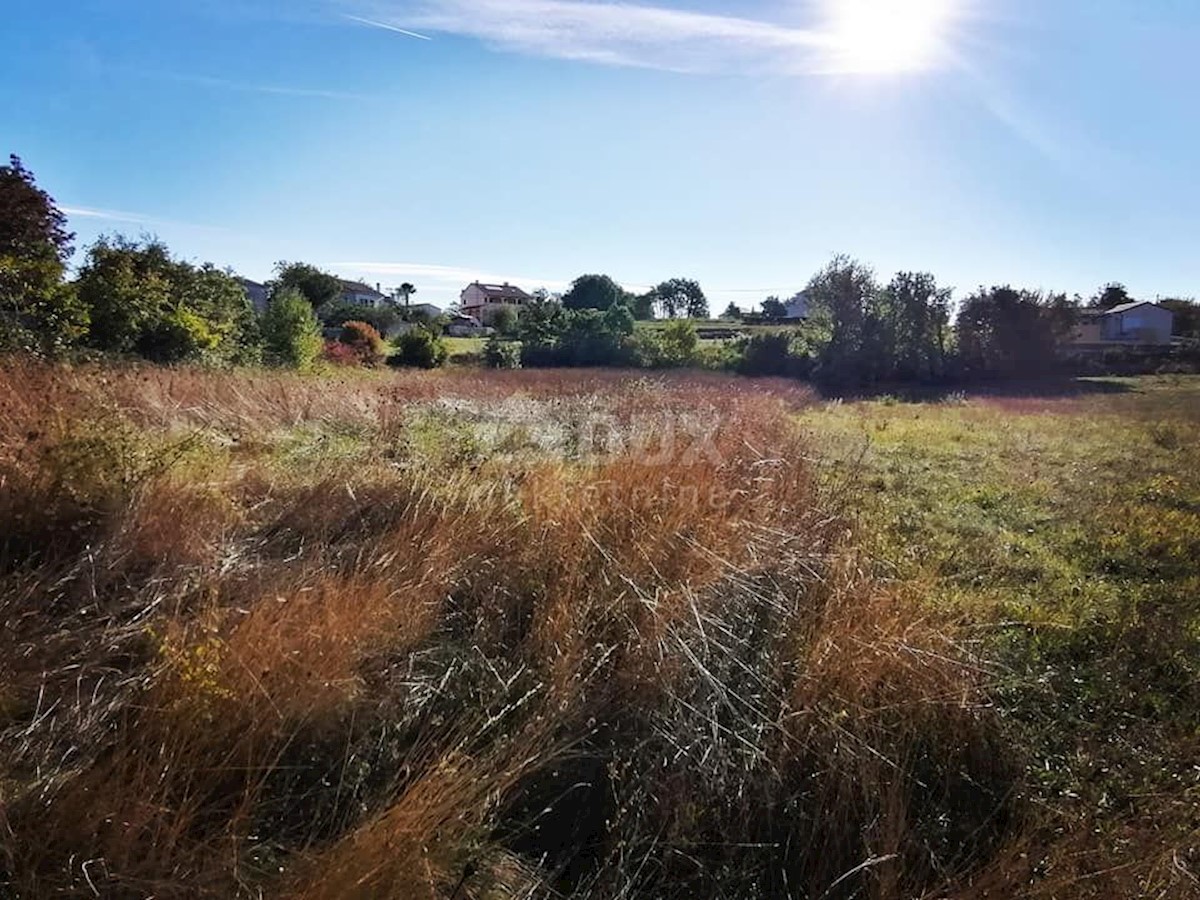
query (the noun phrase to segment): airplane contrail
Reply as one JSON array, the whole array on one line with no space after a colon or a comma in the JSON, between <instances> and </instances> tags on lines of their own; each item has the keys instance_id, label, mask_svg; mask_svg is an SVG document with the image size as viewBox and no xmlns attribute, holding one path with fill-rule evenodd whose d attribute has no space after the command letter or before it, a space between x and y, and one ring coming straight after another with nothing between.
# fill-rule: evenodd
<instances>
[{"instance_id":1,"label":"airplane contrail","mask_svg":"<svg viewBox=\"0 0 1200 900\"><path fill-rule=\"evenodd\" d=\"M346 14L344 18L366 25L391 31L414 38L427 41L432 41L431 37L386 23L357 16Z\"/></svg>"}]
</instances>

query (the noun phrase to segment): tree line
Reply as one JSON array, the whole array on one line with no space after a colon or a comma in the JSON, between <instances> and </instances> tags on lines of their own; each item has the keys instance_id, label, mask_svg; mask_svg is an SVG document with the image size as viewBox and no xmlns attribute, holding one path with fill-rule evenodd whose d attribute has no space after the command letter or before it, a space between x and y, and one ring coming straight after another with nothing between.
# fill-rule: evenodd
<instances>
[{"instance_id":1,"label":"tree line","mask_svg":"<svg viewBox=\"0 0 1200 900\"><path fill-rule=\"evenodd\" d=\"M954 307L951 290L927 272L900 272L884 283L862 262L839 255L811 278L804 292L810 314L796 327L753 329L732 340L703 341L693 321L709 318L708 298L695 279L671 278L638 295L604 274L581 275L559 298L541 291L519 316L507 310L496 321L497 336L488 344L485 361L496 366L705 366L756 375L800 376L839 386L1033 375L1061 368L1061 349L1086 303L1081 298L1003 286L977 289ZM52 354L80 350L140 357L162 363L190 361L233 365L262 363L306 368L322 357L340 364L380 364L388 350L381 336L408 315L405 307L377 310L343 306L341 280L307 262L277 263L265 312L258 316L238 278L210 264L196 265L173 257L166 246L154 239L101 238L89 248L73 278L66 277L74 240L62 212L15 155L0 171L0 348ZM438 322L413 321L397 341L390 361L400 365L437 366L448 357ZM1181 335L1200 339L1200 308L1188 300L1159 301L1175 312ZM1125 287L1109 283L1085 305L1105 309L1131 301ZM784 318L786 310L779 298L766 298L756 322L768 325ZM741 320L743 312L731 303L724 316ZM407 282L400 290L407 300L417 289Z\"/></svg>"}]
</instances>

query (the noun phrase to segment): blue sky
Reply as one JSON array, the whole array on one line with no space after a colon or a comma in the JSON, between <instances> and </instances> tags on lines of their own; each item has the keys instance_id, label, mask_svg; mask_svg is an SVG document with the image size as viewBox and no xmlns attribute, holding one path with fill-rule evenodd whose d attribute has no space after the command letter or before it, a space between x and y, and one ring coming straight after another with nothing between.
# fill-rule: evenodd
<instances>
[{"instance_id":1,"label":"blue sky","mask_svg":"<svg viewBox=\"0 0 1200 900\"><path fill-rule=\"evenodd\" d=\"M1193 60L1200 41L1200 4L1186 0L665 0L656 3L544 0L16 0L7 6L0 37L0 150L18 153L71 215L82 247L103 232L155 233L179 255L265 279L275 259L303 259L386 287L412 280L422 300L447 304L475 276L557 289L581 272L603 271L635 289L678 274L700 279L716 308L794 292L835 252L858 256L886 276L899 269L932 271L962 294L980 284L1006 283L1089 294L1109 280L1123 280L1138 297L1200 295L1200 75Z\"/></svg>"}]
</instances>

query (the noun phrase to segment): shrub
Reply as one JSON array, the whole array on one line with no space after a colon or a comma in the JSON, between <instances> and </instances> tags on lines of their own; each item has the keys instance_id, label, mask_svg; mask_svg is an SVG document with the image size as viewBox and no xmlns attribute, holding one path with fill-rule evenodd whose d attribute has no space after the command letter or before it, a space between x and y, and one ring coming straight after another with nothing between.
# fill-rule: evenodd
<instances>
[{"instance_id":1,"label":"shrub","mask_svg":"<svg viewBox=\"0 0 1200 900\"><path fill-rule=\"evenodd\" d=\"M520 343L502 340L497 336L493 336L487 343L484 350L484 360L489 368L502 369L517 369L521 367L522 357L522 348Z\"/></svg>"},{"instance_id":2,"label":"shrub","mask_svg":"<svg viewBox=\"0 0 1200 900\"><path fill-rule=\"evenodd\" d=\"M325 342L321 358L327 362L340 367L357 367L363 364L357 351L349 345L338 340L331 340Z\"/></svg>"},{"instance_id":3,"label":"shrub","mask_svg":"<svg viewBox=\"0 0 1200 900\"><path fill-rule=\"evenodd\" d=\"M808 357L799 355L794 352L792 335L785 332L755 334L742 341L738 347L736 370L741 374L751 376L802 376L808 374L809 362Z\"/></svg>"},{"instance_id":4,"label":"shrub","mask_svg":"<svg viewBox=\"0 0 1200 900\"><path fill-rule=\"evenodd\" d=\"M353 350L361 365L374 366L381 364L386 357L384 340L377 330L368 323L361 321L348 321L343 325L339 341Z\"/></svg>"},{"instance_id":5,"label":"shrub","mask_svg":"<svg viewBox=\"0 0 1200 900\"><path fill-rule=\"evenodd\" d=\"M320 319L326 327L333 328L342 327L351 322L362 322L371 326L381 335L388 335L402 319L400 312L391 307L373 308L341 303L320 310Z\"/></svg>"},{"instance_id":6,"label":"shrub","mask_svg":"<svg viewBox=\"0 0 1200 900\"><path fill-rule=\"evenodd\" d=\"M448 349L441 337L424 328L416 328L400 336L395 342L396 352L388 358L388 365L395 367L414 367L428 369L439 368L444 364L448 356Z\"/></svg>"},{"instance_id":7,"label":"shrub","mask_svg":"<svg viewBox=\"0 0 1200 900\"><path fill-rule=\"evenodd\" d=\"M296 289L285 289L272 298L261 324L266 359L269 363L297 368L302 370L310 368L321 353L322 341L317 320L310 303Z\"/></svg>"},{"instance_id":8,"label":"shrub","mask_svg":"<svg viewBox=\"0 0 1200 900\"><path fill-rule=\"evenodd\" d=\"M675 368L696 365L699 359L699 338L693 323L687 320L671 320L660 329L643 329L635 334L633 346L634 357L639 365L649 368Z\"/></svg>"}]
</instances>

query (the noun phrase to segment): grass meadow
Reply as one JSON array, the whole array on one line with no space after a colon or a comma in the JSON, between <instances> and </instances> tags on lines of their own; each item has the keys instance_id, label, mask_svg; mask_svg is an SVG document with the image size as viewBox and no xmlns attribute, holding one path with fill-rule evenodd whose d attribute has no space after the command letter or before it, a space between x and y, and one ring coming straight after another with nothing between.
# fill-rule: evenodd
<instances>
[{"instance_id":1,"label":"grass meadow","mask_svg":"<svg viewBox=\"0 0 1200 900\"><path fill-rule=\"evenodd\" d=\"M710 898L1188 898L1200 893L1200 589L1200 379L1174 378L1080 382L1068 393L826 401L801 384L704 374L452 370L331 376L132 367L61 367L8 360L0 370L0 895L22 898Z\"/></svg>"}]
</instances>

